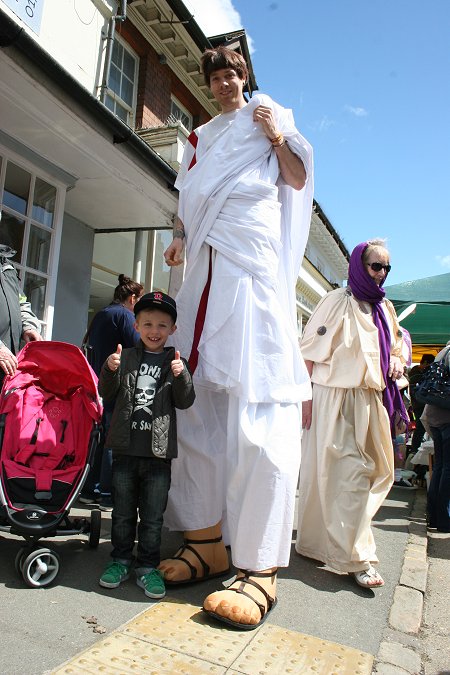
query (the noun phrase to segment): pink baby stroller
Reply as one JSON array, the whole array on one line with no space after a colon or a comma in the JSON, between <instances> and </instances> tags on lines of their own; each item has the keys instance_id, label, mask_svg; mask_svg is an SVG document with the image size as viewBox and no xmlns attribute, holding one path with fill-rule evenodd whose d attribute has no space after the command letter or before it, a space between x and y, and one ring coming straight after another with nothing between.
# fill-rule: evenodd
<instances>
[{"instance_id":1,"label":"pink baby stroller","mask_svg":"<svg viewBox=\"0 0 450 675\"><path fill-rule=\"evenodd\" d=\"M0 529L22 537L26 540L26 545L20 548L15 561L16 570L30 587L43 587L51 583L59 572L59 556L49 548L39 548L40 538L88 533L90 547L97 547L100 539L101 513L98 509L91 511L91 518L69 519L69 512L87 477L99 439L102 408L97 391L97 379L81 351L75 346L65 342L29 342L18 355L18 369L15 375L5 378L0 397Z\"/></svg>"}]
</instances>

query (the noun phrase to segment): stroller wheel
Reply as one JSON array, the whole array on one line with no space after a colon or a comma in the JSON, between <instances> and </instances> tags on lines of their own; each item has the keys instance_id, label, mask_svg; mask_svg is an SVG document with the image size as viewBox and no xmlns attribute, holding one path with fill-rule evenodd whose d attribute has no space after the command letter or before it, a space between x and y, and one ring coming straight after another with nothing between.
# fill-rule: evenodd
<instances>
[{"instance_id":1,"label":"stroller wheel","mask_svg":"<svg viewBox=\"0 0 450 675\"><path fill-rule=\"evenodd\" d=\"M25 559L26 555L29 550L28 548L22 546L16 555L15 560L15 569L17 573L21 576L22 576L22 566Z\"/></svg>"},{"instance_id":2,"label":"stroller wheel","mask_svg":"<svg viewBox=\"0 0 450 675\"><path fill-rule=\"evenodd\" d=\"M59 571L59 556L54 552L47 548L41 548L33 551L26 557L22 564L22 575L27 585L31 587L43 587L49 585L56 577Z\"/></svg>"},{"instance_id":3,"label":"stroller wheel","mask_svg":"<svg viewBox=\"0 0 450 675\"><path fill-rule=\"evenodd\" d=\"M90 522L89 537L89 548L97 548L99 543L101 530L101 511L98 509L92 509L91 512Z\"/></svg>"}]
</instances>

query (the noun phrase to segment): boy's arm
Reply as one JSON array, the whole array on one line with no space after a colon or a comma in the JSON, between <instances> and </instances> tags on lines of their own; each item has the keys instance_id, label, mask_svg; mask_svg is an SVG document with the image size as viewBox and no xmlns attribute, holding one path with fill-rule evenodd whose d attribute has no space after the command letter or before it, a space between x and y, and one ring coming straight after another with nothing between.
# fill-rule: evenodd
<instances>
[{"instance_id":1,"label":"boy's arm","mask_svg":"<svg viewBox=\"0 0 450 675\"><path fill-rule=\"evenodd\" d=\"M108 366L108 358L101 368L98 385L98 392L105 402L111 402L115 400L120 386L120 367L113 371L110 370Z\"/></svg>"},{"instance_id":2,"label":"boy's arm","mask_svg":"<svg viewBox=\"0 0 450 675\"><path fill-rule=\"evenodd\" d=\"M172 382L172 394L175 407L181 409L187 409L192 405L195 399L195 392L191 374L186 359L182 359L184 366L183 371L178 376L174 376Z\"/></svg>"}]
</instances>

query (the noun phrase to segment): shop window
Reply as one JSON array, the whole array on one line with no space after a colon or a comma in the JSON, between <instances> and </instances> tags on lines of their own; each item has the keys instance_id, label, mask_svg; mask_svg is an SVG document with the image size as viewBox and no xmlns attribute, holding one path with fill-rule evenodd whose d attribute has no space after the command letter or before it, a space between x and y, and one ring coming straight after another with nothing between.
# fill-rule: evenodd
<instances>
[{"instance_id":1,"label":"shop window","mask_svg":"<svg viewBox=\"0 0 450 675\"><path fill-rule=\"evenodd\" d=\"M49 227L53 227L53 223L56 197L56 188L38 177L35 179L34 197L33 202L32 217L40 223Z\"/></svg>"},{"instance_id":2,"label":"shop window","mask_svg":"<svg viewBox=\"0 0 450 675\"><path fill-rule=\"evenodd\" d=\"M25 221L9 213L5 210L3 210L0 226L0 243L1 243L10 247L16 251L16 260L20 260L22 256L22 251L25 229Z\"/></svg>"},{"instance_id":3,"label":"shop window","mask_svg":"<svg viewBox=\"0 0 450 675\"><path fill-rule=\"evenodd\" d=\"M0 209L1 213L0 228L0 242L9 246L16 251L13 261L19 272L21 287L38 318L45 324L46 319L47 295L48 283L51 271L51 259L55 226L56 208L59 188L18 164L4 155L0 160Z\"/></svg>"},{"instance_id":4,"label":"shop window","mask_svg":"<svg viewBox=\"0 0 450 675\"><path fill-rule=\"evenodd\" d=\"M18 213L22 214L26 214L30 189L30 181L31 177L29 173L11 162L7 163L3 197L3 203Z\"/></svg>"}]
</instances>

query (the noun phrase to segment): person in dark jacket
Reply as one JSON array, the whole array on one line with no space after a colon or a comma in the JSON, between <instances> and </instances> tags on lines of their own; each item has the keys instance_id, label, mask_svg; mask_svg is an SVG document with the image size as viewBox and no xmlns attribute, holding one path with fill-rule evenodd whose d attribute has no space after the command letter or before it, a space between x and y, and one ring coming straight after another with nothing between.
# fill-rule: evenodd
<instances>
[{"instance_id":1,"label":"person in dark jacket","mask_svg":"<svg viewBox=\"0 0 450 675\"><path fill-rule=\"evenodd\" d=\"M19 351L21 339L25 342L43 339L40 334L41 328L40 321L32 311L31 306L26 300L25 296L21 294L17 272L12 262L16 252L7 245L0 244L0 388L5 375L13 375L17 368L17 360L16 355Z\"/></svg>"},{"instance_id":2,"label":"person in dark jacket","mask_svg":"<svg viewBox=\"0 0 450 675\"><path fill-rule=\"evenodd\" d=\"M196 396L187 363L173 347L165 347L167 339L176 329L176 302L168 295L156 291L145 295L134 305L135 327L140 335L140 345L123 351L120 343L115 352L108 357L100 372L99 391L106 402L116 400L106 444L113 452L112 494L113 502L111 540L113 547L112 558L98 582L105 588L116 588L129 577L139 513L137 557L135 568L137 583L150 598L162 598L165 594L164 575L159 571L161 532L171 478L171 462L177 455L176 408L185 409L191 406Z\"/></svg>"},{"instance_id":3,"label":"person in dark jacket","mask_svg":"<svg viewBox=\"0 0 450 675\"><path fill-rule=\"evenodd\" d=\"M424 353L421 358L420 364L412 368L409 374L409 386L411 401L411 405L414 415L416 425L412 435L411 444L411 453L416 453L418 450L423 440L425 433L425 429L420 418L424 411L425 404L418 401L415 397L415 390L417 386L421 381L423 376L430 365L434 362L435 356L430 353Z\"/></svg>"},{"instance_id":4,"label":"person in dark jacket","mask_svg":"<svg viewBox=\"0 0 450 675\"><path fill-rule=\"evenodd\" d=\"M432 529L436 528L438 532L450 533L450 408L445 408L435 404L426 404L422 418L428 427L433 440L434 450L434 463L427 495L427 516L428 526ZM446 347L440 351L435 360L437 362L443 361L448 373L450 369L450 341L448 341Z\"/></svg>"},{"instance_id":5,"label":"person in dark jacket","mask_svg":"<svg viewBox=\"0 0 450 675\"><path fill-rule=\"evenodd\" d=\"M139 341L139 335L136 331L134 325L135 318L133 311L135 304L143 294L144 288L140 283L120 273L118 278L119 282L115 289L112 302L95 314L84 339L83 343L88 346L89 362L98 377L102 367L108 357L116 348L117 344L121 344L123 348L134 347ZM102 424L103 429L100 442L97 447L94 462L78 501L85 504L99 503L101 509L111 511L112 507L111 492L112 458L111 449L104 445L105 438L108 432L114 406L113 402L105 403Z\"/></svg>"}]
</instances>

